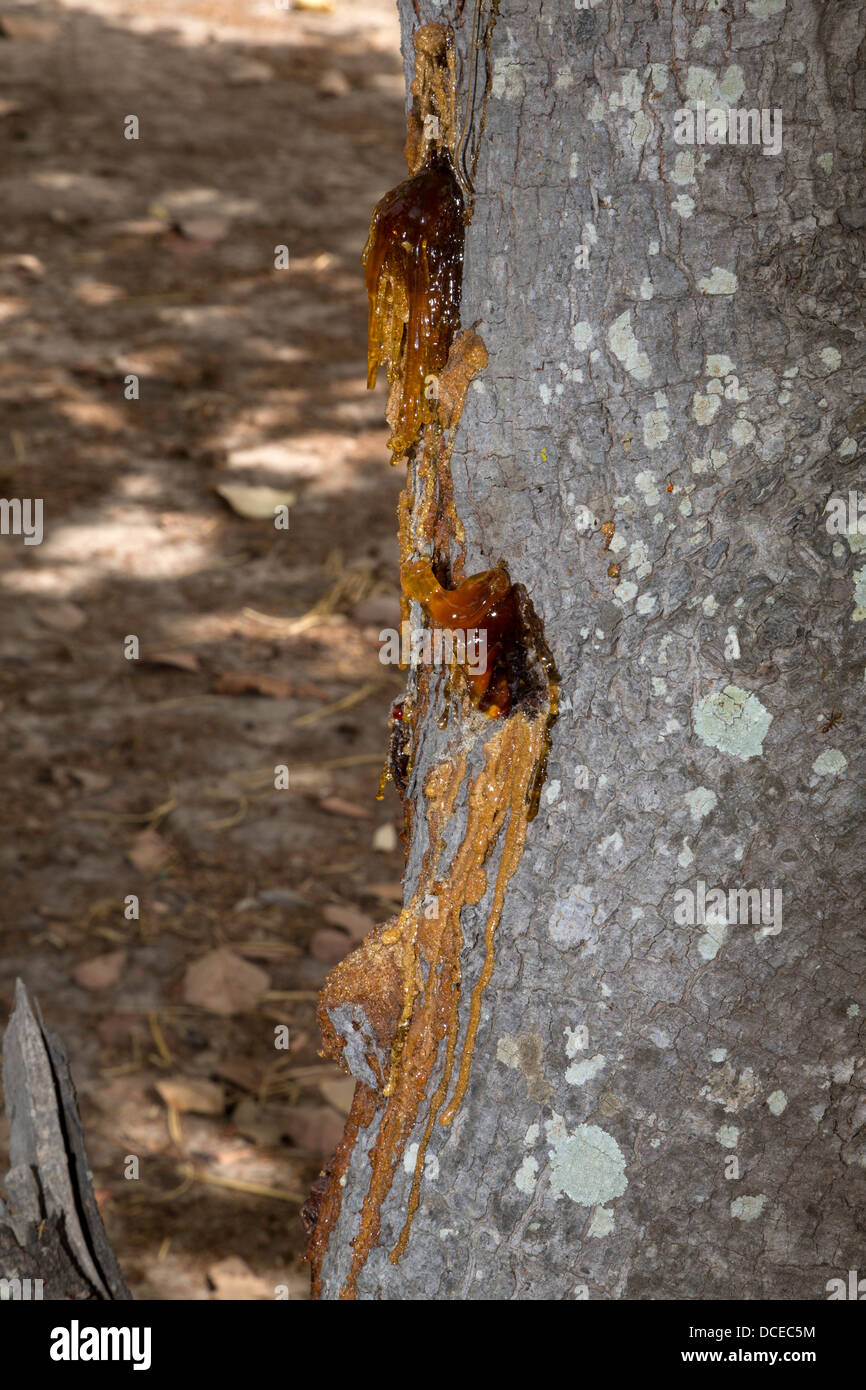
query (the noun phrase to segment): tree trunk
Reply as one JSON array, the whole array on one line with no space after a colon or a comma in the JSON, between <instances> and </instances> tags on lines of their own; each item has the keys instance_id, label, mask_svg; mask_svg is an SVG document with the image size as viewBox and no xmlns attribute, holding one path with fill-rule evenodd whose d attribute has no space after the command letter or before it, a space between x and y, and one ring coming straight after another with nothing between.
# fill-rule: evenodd
<instances>
[{"instance_id":1,"label":"tree trunk","mask_svg":"<svg viewBox=\"0 0 866 1390\"><path fill-rule=\"evenodd\" d=\"M376 958L384 974L365 997L348 961L340 1003L325 991L322 1016L362 1086L328 1196L321 1296L402 1299L826 1299L829 1282L862 1265L866 1178L862 801L866 587L863 533L832 524L839 502L863 484L864 126L864 7L846 0L548 0L529 6L503 0L480 52L469 148L479 153L465 252L461 325L475 325L489 356L453 433L451 563L463 523L466 575L504 563L530 599L559 675L559 704L537 817L509 841L532 786L514 770L541 766L535 705L486 718L439 673L409 675L416 698L408 793L414 812L404 902L439 894L462 931L456 1034L443 1004L432 1026L421 1100L377 1169L370 1161L393 1104L394 1020L408 1002L415 1019L448 961L409 943L402 917ZM432 21L454 25L459 126L471 77L472 0L400 0L408 76L414 30ZM426 558L418 517L431 483L423 454L432 426L411 451L407 559ZM713 113L755 109L765 122L742 121L750 143L697 143ZM411 1211L414 1174L429 1133L416 1210L400 1258L391 1258ZM439 472L437 525L448 509L447 482ZM460 859L469 833L484 866ZM447 1113L464 1065L466 1095ZM478 796L502 812L486 823Z\"/></svg>"}]
</instances>

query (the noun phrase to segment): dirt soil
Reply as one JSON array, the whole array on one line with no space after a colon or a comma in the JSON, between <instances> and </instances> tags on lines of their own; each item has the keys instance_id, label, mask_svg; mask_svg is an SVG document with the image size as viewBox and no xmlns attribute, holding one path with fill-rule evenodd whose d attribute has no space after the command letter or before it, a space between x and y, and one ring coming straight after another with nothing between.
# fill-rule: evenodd
<instances>
[{"instance_id":1,"label":"dirt soil","mask_svg":"<svg viewBox=\"0 0 866 1390\"><path fill-rule=\"evenodd\" d=\"M401 479L388 463L381 391L365 392L366 302L359 259L373 203L405 175L402 77L392 0L335 0L335 9L279 9L274 1L84 0L14 6L0 3L0 497L44 499L43 543L0 535L0 875L0 1025L20 975L69 1050L101 1212L134 1296L163 1299L308 1297L299 1204L338 1139L352 1087L318 1056L314 997L328 967L399 900L402 865L394 790L376 801L390 706L404 679L378 661L378 630L399 622L395 504ZM279 503L289 502L287 531L273 524ZM0 1119L0 1175L8 1133Z\"/></svg>"}]
</instances>

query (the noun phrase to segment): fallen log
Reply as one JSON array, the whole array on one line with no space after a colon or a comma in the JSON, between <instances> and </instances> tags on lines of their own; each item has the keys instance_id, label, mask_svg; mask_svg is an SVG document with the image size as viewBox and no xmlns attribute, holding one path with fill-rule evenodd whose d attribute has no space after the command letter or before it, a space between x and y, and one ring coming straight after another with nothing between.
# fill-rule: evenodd
<instances>
[{"instance_id":1,"label":"fallen log","mask_svg":"<svg viewBox=\"0 0 866 1390\"><path fill-rule=\"evenodd\" d=\"M10 1167L0 1191L0 1299L43 1298L47 1300L129 1300L131 1296L109 1243L95 1199L74 1088L65 1052L59 1038L44 1024L37 1004L32 1004L21 980L16 982L15 1006L3 1038L3 1084L10 1129L9 1151Z\"/></svg>"}]
</instances>

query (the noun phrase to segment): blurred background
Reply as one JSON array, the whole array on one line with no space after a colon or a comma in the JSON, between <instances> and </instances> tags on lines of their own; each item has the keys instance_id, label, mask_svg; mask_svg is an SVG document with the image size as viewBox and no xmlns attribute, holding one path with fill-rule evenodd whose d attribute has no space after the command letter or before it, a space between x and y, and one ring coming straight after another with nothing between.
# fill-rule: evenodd
<instances>
[{"instance_id":1,"label":"blurred background","mask_svg":"<svg viewBox=\"0 0 866 1390\"><path fill-rule=\"evenodd\" d=\"M360 259L373 203L403 177L404 92L394 0L196 0L79 0L21 5L0 5L0 498L43 498L43 544L0 535L0 924L0 1026L21 975L66 1047L77 1086L97 1196L110 1238L135 1297L166 1299L273 1299L275 1285L307 1298L300 1203L340 1137L352 1087L318 1056L314 996L328 968L399 904L402 863L394 789L376 801L390 705L404 685L398 670L378 663L378 630L399 624L395 505L401 477L389 467L381 390L365 392L366 306ZM274 529L274 504L289 503L289 531ZM0 1175L6 1170L8 1127L0 1117ZM275 790L274 768L290 768L289 790ZM275 269L276 247L288 248L289 269ZM274 1048L278 1026L288 1028L289 1048Z\"/></svg>"}]
</instances>

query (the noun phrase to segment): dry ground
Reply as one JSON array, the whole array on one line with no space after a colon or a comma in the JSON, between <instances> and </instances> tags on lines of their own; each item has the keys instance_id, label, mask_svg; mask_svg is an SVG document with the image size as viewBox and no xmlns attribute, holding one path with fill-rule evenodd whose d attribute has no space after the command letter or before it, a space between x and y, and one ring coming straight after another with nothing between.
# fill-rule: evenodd
<instances>
[{"instance_id":1,"label":"dry ground","mask_svg":"<svg viewBox=\"0 0 866 1390\"><path fill-rule=\"evenodd\" d=\"M0 496L44 498L44 543L0 536L0 734L2 738L0 1020L22 975L70 1052L101 1209L125 1273L138 1298L272 1297L278 1283L306 1297L298 1202L341 1131L347 1085L318 1057L313 998L327 968L371 922L391 912L402 868L393 791L375 801L389 706L403 682L377 659L377 630L396 615L395 503L400 478L388 466L380 393L365 393L365 300L359 260L372 203L405 174L397 22L390 0L337 0L334 11L283 10L270 3L100 0L17 6L0 2ZM229 483L293 494L288 531L238 515L216 490ZM274 789L275 765L290 767L290 790ZM289 1025L290 1049L274 1050L277 1025ZM277 245L289 248L289 270L273 268ZM138 116L139 140L123 138L127 116ZM124 399L124 381L139 378L140 400ZM127 637L138 637L139 660L124 657ZM124 1177L130 1155L140 1159L138 1180ZM130 894L140 901L138 920L124 914Z\"/></svg>"}]
</instances>

